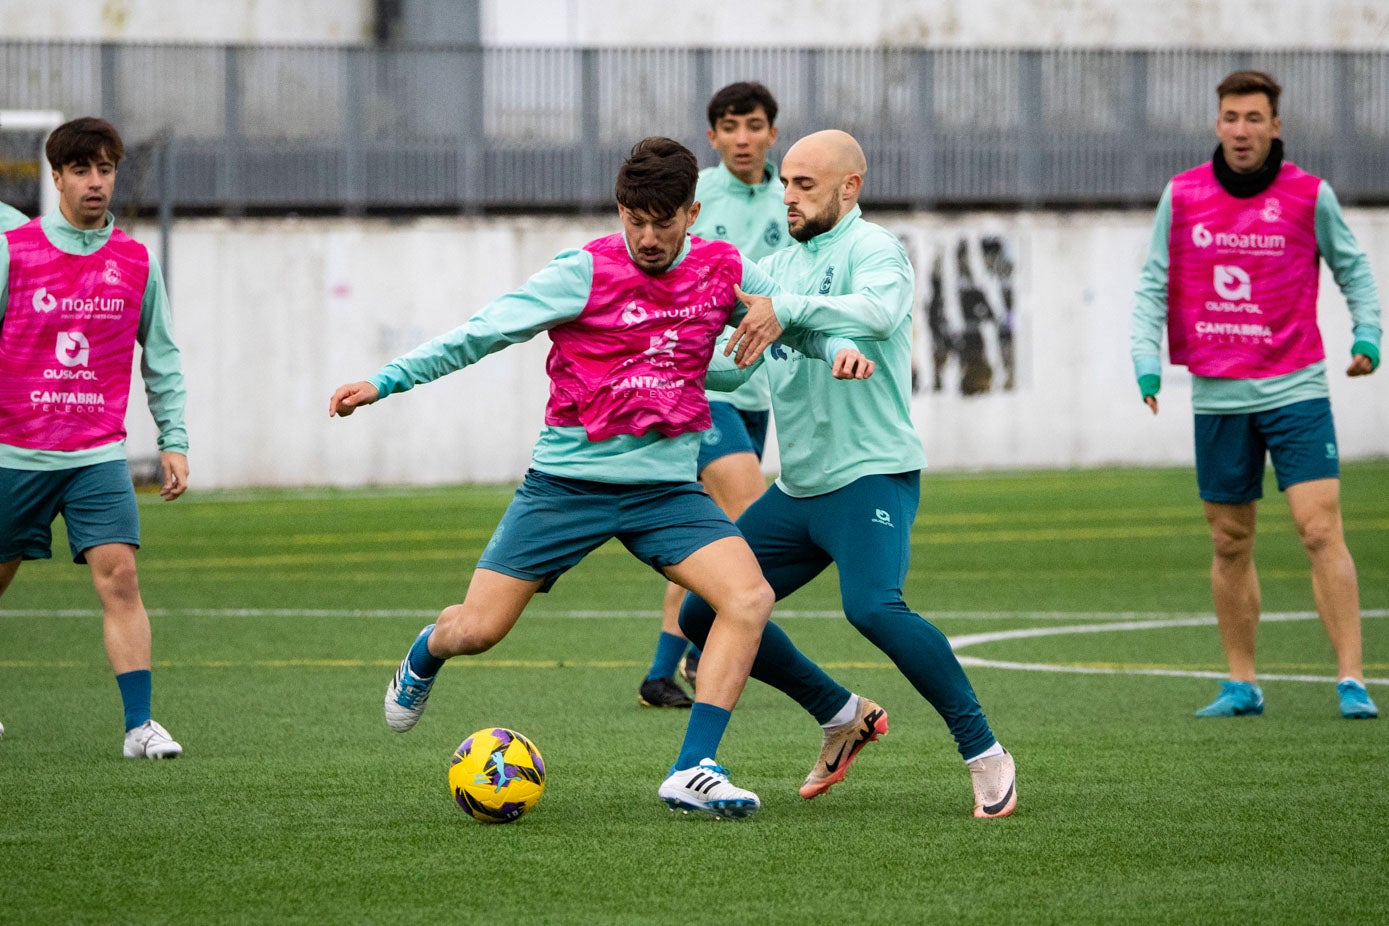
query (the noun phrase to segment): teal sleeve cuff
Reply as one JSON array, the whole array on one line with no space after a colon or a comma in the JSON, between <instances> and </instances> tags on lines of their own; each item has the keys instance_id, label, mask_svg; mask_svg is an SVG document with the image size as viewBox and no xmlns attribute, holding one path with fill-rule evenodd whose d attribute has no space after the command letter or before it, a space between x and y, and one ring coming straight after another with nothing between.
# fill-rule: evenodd
<instances>
[{"instance_id":1,"label":"teal sleeve cuff","mask_svg":"<svg viewBox=\"0 0 1389 926\"><path fill-rule=\"evenodd\" d=\"M1377 369L1380 362L1380 353L1378 348L1373 342L1362 340L1356 340L1351 348L1351 356L1363 355L1368 357L1371 361L1372 365L1372 369Z\"/></svg>"},{"instance_id":2,"label":"teal sleeve cuff","mask_svg":"<svg viewBox=\"0 0 1389 926\"><path fill-rule=\"evenodd\" d=\"M400 391L405 391L399 379L388 375L384 368L366 380L378 389L378 400Z\"/></svg>"},{"instance_id":3,"label":"teal sleeve cuff","mask_svg":"<svg viewBox=\"0 0 1389 926\"><path fill-rule=\"evenodd\" d=\"M1145 374L1138 377L1138 383L1141 394L1144 399L1155 396L1159 393L1161 386L1161 379L1160 375L1152 374Z\"/></svg>"}]
</instances>

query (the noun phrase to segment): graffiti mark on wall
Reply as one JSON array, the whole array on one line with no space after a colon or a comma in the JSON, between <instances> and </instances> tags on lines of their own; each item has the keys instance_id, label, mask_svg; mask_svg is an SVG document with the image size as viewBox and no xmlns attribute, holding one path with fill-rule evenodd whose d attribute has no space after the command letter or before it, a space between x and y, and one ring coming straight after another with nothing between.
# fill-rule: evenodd
<instances>
[{"instance_id":1,"label":"graffiti mark on wall","mask_svg":"<svg viewBox=\"0 0 1389 926\"><path fill-rule=\"evenodd\" d=\"M973 396L1012 391L1018 388L1015 290L1016 250L1007 235L990 233L944 233L904 227L897 232L916 271L917 283L913 361L913 392Z\"/></svg>"}]
</instances>

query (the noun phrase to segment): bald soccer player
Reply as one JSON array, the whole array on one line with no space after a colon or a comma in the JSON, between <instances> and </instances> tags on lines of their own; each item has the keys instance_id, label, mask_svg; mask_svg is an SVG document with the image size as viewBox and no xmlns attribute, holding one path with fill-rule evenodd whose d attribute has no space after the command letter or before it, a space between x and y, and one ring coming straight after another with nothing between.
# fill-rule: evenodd
<instances>
[{"instance_id":1,"label":"bald soccer player","mask_svg":"<svg viewBox=\"0 0 1389 926\"><path fill-rule=\"evenodd\" d=\"M901 592L909 564L911 528L918 508L924 450L910 416L910 370L914 273L896 235L863 219L858 204L867 162L857 141L845 132L824 130L793 144L780 166L790 234L798 244L764 258L760 265L787 292L769 297L739 294L750 310L725 347L757 355L769 378L782 467L779 479L736 521L779 601L836 564L844 611L851 624L887 655L946 722L972 777L976 818L1004 817L1016 809L1015 762L994 736L970 684L945 635L906 605ZM768 622L750 674L790 695L823 726L823 751L799 791L803 798L813 799L841 780L860 748L888 731L887 714L879 705L844 688L798 650L779 626ZM784 327L795 325L849 337L877 369L870 379L841 383L773 342ZM715 612L692 594L682 606L681 625L688 638L702 646Z\"/></svg>"}]
</instances>

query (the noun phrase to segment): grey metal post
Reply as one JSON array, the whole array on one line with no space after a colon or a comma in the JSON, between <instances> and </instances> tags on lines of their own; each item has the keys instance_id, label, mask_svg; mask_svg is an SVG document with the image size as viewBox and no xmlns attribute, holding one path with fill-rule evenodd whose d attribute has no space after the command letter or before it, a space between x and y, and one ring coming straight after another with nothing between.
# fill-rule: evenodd
<instances>
[{"instance_id":1,"label":"grey metal post","mask_svg":"<svg viewBox=\"0 0 1389 926\"><path fill-rule=\"evenodd\" d=\"M600 113L599 98L598 50L586 47L581 53L580 146L579 158L581 177L577 194L581 206L592 206L597 204L603 184L599 181L598 174L601 161L598 154Z\"/></svg>"},{"instance_id":2,"label":"grey metal post","mask_svg":"<svg viewBox=\"0 0 1389 926\"><path fill-rule=\"evenodd\" d=\"M1129 75L1127 101L1129 112L1129 130L1133 143L1127 146L1131 152L1131 164L1127 174L1129 187L1124 198L1143 201L1152 196L1163 180L1149 177L1150 165L1152 161L1151 144L1147 115L1149 51L1125 52Z\"/></svg>"},{"instance_id":3,"label":"grey metal post","mask_svg":"<svg viewBox=\"0 0 1389 926\"><path fill-rule=\"evenodd\" d=\"M693 50L693 98L694 102L693 125L702 126L706 121L707 102L714 93L711 62L712 52L707 47Z\"/></svg>"},{"instance_id":4,"label":"grey metal post","mask_svg":"<svg viewBox=\"0 0 1389 926\"><path fill-rule=\"evenodd\" d=\"M239 163L241 148L240 103L240 54L237 46L229 45L224 48L224 113L225 131L219 176L219 181L226 215L235 217L244 214L244 192L241 187Z\"/></svg>"},{"instance_id":5,"label":"grey metal post","mask_svg":"<svg viewBox=\"0 0 1389 926\"><path fill-rule=\"evenodd\" d=\"M939 180L936 164L934 113L934 53L924 48L910 52L910 65L914 78L915 116L906 134L911 148L910 162L912 166L908 196L913 208L924 210L932 208L939 193Z\"/></svg>"},{"instance_id":6,"label":"grey metal post","mask_svg":"<svg viewBox=\"0 0 1389 926\"><path fill-rule=\"evenodd\" d=\"M458 191L462 211L466 214L478 214L484 205L486 133L485 124L485 62L483 50L479 47L469 47L456 52L462 56L461 69L464 76L462 90L457 96L460 108L460 134L458 140Z\"/></svg>"},{"instance_id":7,"label":"grey metal post","mask_svg":"<svg viewBox=\"0 0 1389 926\"><path fill-rule=\"evenodd\" d=\"M805 100L805 111L802 116L806 134L825 128L821 121L821 113L822 105L820 89L820 78L822 53L816 49L808 49L803 52L805 62L803 96Z\"/></svg>"},{"instance_id":8,"label":"grey metal post","mask_svg":"<svg viewBox=\"0 0 1389 926\"><path fill-rule=\"evenodd\" d=\"M117 108L119 104L117 68L117 58L120 53L119 46L113 43L103 43L100 48L100 75L101 85L100 89L101 111L103 117L119 126L121 119Z\"/></svg>"},{"instance_id":9,"label":"grey metal post","mask_svg":"<svg viewBox=\"0 0 1389 926\"><path fill-rule=\"evenodd\" d=\"M1336 52L1334 56L1333 97L1336 101L1332 135L1332 148L1331 167L1333 171L1333 185L1343 201L1356 199L1358 174L1354 169L1361 143L1356 126L1355 74L1352 52Z\"/></svg>"},{"instance_id":10,"label":"grey metal post","mask_svg":"<svg viewBox=\"0 0 1389 926\"><path fill-rule=\"evenodd\" d=\"M1018 70L1021 116L1017 138L1019 161L1020 197L1025 204L1036 205L1042 198L1043 171L1042 167L1043 117L1041 51L1024 51L1019 54Z\"/></svg>"},{"instance_id":11,"label":"grey metal post","mask_svg":"<svg viewBox=\"0 0 1389 926\"><path fill-rule=\"evenodd\" d=\"M343 168L341 196L345 214L352 216L363 215L366 195L365 184L365 71L369 63L367 50L362 48L348 48L339 51L346 96L341 130L343 139Z\"/></svg>"},{"instance_id":12,"label":"grey metal post","mask_svg":"<svg viewBox=\"0 0 1389 926\"><path fill-rule=\"evenodd\" d=\"M160 257L166 290L172 294L171 249L171 239L174 208L175 186L174 180L175 134L171 129L166 138L160 154L158 219L160 231Z\"/></svg>"}]
</instances>

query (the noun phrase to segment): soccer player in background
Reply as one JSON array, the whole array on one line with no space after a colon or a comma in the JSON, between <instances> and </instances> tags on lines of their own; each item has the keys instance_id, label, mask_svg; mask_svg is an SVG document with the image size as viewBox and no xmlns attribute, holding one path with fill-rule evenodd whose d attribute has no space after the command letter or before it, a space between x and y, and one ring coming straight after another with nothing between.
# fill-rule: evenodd
<instances>
[{"instance_id":1,"label":"soccer player in background","mask_svg":"<svg viewBox=\"0 0 1389 926\"><path fill-rule=\"evenodd\" d=\"M1348 376L1370 375L1379 364L1381 329L1377 291L1367 259L1347 225L1329 184L1285 160L1278 113L1280 86L1262 71L1237 71L1218 85L1217 146L1211 161L1173 177L1160 197L1149 253L1141 272L1132 319L1131 355L1143 400L1156 415L1161 378L1160 341L1166 327L1170 360L1191 371L1197 482L1214 547L1210 581L1219 628L1230 671L1217 699L1195 713L1204 718L1262 714L1265 702L1255 674L1255 639L1260 616L1260 590L1253 556L1258 501L1268 454L1310 563L1315 604L1337 656L1339 709L1345 718L1376 718L1377 709L1364 687L1358 586L1355 566L1344 539L1339 492L1339 467L1324 351L1317 321L1319 258L1326 259L1350 309L1353 337Z\"/></svg>"},{"instance_id":2,"label":"soccer player in background","mask_svg":"<svg viewBox=\"0 0 1389 926\"><path fill-rule=\"evenodd\" d=\"M28 217L18 210L0 201L0 233L24 224L28 221ZM0 723L0 736L3 736L4 730L3 723Z\"/></svg>"},{"instance_id":3,"label":"soccer player in background","mask_svg":"<svg viewBox=\"0 0 1389 926\"><path fill-rule=\"evenodd\" d=\"M141 374L159 432L163 499L176 500L188 487L187 438L184 423L185 390L179 352L171 337L169 307L160 267L148 249L116 229L109 208L124 147L116 128L104 120L86 117L60 125L47 139L46 153L59 194L59 209L6 232L0 242L0 595L8 587L23 560L51 557L51 523L62 514L73 561L88 564L102 608L105 646L125 708L124 756L131 758L175 758L183 749L151 715L151 628L138 586L135 554L140 542L138 511L124 446L124 425L135 345L141 346Z\"/></svg>"},{"instance_id":4,"label":"soccer player in background","mask_svg":"<svg viewBox=\"0 0 1389 926\"><path fill-rule=\"evenodd\" d=\"M463 602L447 608L418 635L385 692L385 721L397 732L409 731L419 720L440 668L451 656L482 654L506 636L530 601L595 548L615 536L639 559L710 601L717 615L706 648L698 695L678 758L657 793L671 808L744 818L761 806L754 792L735 787L715 760L717 747L742 689L773 599L750 550L730 521L694 479L700 433L710 426L704 387L718 334L742 311L734 290L775 293L777 286L729 244L692 239L686 234L700 211L694 197L698 168L694 155L677 142L656 136L637 143L617 175L616 198L623 231L563 252L519 289L484 306L465 324L390 362L369 380L341 386L330 399L329 414L350 415L356 408L459 370L506 346L548 331L551 397L529 471L479 560ZM846 340L811 335L790 339L832 364L836 376L867 376L872 370Z\"/></svg>"},{"instance_id":5,"label":"soccer player in background","mask_svg":"<svg viewBox=\"0 0 1389 926\"><path fill-rule=\"evenodd\" d=\"M753 262L791 242L777 169L766 155L777 139L777 101L760 82L736 82L717 91L708 103L709 139L721 162L700 172L695 196L701 207L690 233L702 239L728 241ZM735 520L767 487L760 464L769 421L770 396L765 374L759 372L733 392L708 391L712 427L703 433L697 466L698 479L722 510ZM685 589L668 582L663 602L662 628L651 667L639 688L639 703L657 707L689 707L693 702L674 678L677 668L691 686L695 685L699 651L688 647L677 620Z\"/></svg>"},{"instance_id":6,"label":"soccer player in background","mask_svg":"<svg viewBox=\"0 0 1389 926\"><path fill-rule=\"evenodd\" d=\"M854 338L877 371L867 382L836 383L774 346L760 356L769 377L781 459L780 478L736 521L779 601L836 564L844 613L852 625L887 655L946 722L972 777L975 817L1003 817L1013 812L1017 801L1014 759L996 740L968 680L945 635L908 607L902 596L925 456L910 414L913 271L899 240L889 231L863 219L857 204L867 163L855 138L841 131L821 131L799 140L786 154L780 166L790 233L799 244L766 257L760 265L787 293L770 297L740 294L749 310L729 344L740 348L767 344L786 326L806 327ZM750 674L790 695L823 726L822 752L800 789L801 797L813 799L841 780L861 747L888 731L888 715L879 705L844 688L796 649L779 625L767 624ZM693 642L704 640L714 614L694 589L682 605L681 626Z\"/></svg>"}]
</instances>

